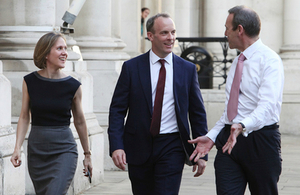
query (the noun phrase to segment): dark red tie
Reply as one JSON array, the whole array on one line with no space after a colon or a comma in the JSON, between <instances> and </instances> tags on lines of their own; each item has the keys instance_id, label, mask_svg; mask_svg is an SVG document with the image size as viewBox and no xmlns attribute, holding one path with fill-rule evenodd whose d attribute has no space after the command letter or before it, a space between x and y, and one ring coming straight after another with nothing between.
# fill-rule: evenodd
<instances>
[{"instance_id":1,"label":"dark red tie","mask_svg":"<svg viewBox=\"0 0 300 195\"><path fill-rule=\"evenodd\" d=\"M162 107L164 91L165 86L166 74L166 70L164 65L165 61L164 59L160 59L159 62L161 63L161 67L159 72L159 76L157 84L156 91L154 106L152 117L151 125L150 127L150 131L153 137L157 135L160 131L161 119Z\"/></svg>"}]
</instances>

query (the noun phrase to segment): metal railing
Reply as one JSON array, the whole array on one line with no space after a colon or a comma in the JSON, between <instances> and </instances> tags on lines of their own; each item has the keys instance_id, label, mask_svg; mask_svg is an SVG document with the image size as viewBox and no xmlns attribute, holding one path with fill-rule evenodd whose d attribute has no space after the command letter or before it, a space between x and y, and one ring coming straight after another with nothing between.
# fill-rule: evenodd
<instances>
[{"instance_id":1,"label":"metal railing","mask_svg":"<svg viewBox=\"0 0 300 195\"><path fill-rule=\"evenodd\" d=\"M197 65L197 70L201 71L201 68L206 68L207 70L201 75L197 74L201 77L206 78L206 82L211 82L211 84L207 85L207 87L204 83L204 88L212 88L212 82L212 77L221 77L225 80L220 84L218 86L219 90L221 86L226 83L228 66L227 63L232 63L233 59L227 59L229 46L228 41L226 37L177 37L178 42L183 44L179 44L182 52L181 57L188 60L192 62ZM210 54L204 47L196 46L191 44L197 42L205 43L210 42L219 42L222 48L223 52L223 59L219 60L217 56ZM199 77L199 82L201 87L200 79Z\"/></svg>"}]
</instances>

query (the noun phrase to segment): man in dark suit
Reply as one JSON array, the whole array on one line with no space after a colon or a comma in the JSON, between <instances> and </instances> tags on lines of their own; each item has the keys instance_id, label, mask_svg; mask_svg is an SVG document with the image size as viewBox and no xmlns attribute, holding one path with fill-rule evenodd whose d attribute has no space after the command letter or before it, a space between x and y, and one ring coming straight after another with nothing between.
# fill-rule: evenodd
<instances>
[{"instance_id":1,"label":"man in dark suit","mask_svg":"<svg viewBox=\"0 0 300 195\"><path fill-rule=\"evenodd\" d=\"M127 162L128 166L129 177L131 181L133 194L142 195L151 194L160 195L178 194L184 165L193 151L193 146L186 141L190 139L190 131L189 127L191 126L193 138L207 134L207 127L206 114L198 82L196 69L195 65L173 54L172 51L175 41L175 26L173 21L168 14L158 14L147 20L147 35L152 44L152 49L148 52L125 62L115 89L110 108L108 133L110 145L110 154L116 166L124 171ZM207 156L202 159L200 159L194 164L193 171L197 171L195 176L199 176L203 173L206 166ZM127 116L125 126L124 123L125 117Z\"/></svg>"}]
</instances>

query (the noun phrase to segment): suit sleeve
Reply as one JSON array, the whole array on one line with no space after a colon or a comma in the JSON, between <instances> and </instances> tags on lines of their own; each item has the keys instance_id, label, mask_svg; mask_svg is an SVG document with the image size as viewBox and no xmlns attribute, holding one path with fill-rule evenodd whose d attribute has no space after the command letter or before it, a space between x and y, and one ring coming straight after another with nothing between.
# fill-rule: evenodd
<instances>
[{"instance_id":1,"label":"suit sleeve","mask_svg":"<svg viewBox=\"0 0 300 195\"><path fill-rule=\"evenodd\" d=\"M118 81L116 85L109 111L109 124L108 129L109 145L110 157L114 151L118 149L124 149L123 137L124 133L124 122L127 112L129 103L130 79L128 68L128 67L125 62L122 67L121 73L119 77Z\"/></svg>"}]
</instances>

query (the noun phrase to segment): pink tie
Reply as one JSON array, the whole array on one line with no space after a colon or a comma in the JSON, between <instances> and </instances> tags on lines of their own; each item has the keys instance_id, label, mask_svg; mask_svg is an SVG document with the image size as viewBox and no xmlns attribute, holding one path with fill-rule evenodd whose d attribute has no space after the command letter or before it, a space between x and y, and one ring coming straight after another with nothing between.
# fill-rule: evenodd
<instances>
[{"instance_id":1,"label":"pink tie","mask_svg":"<svg viewBox=\"0 0 300 195\"><path fill-rule=\"evenodd\" d=\"M231 88L229 99L227 107L227 114L229 121L231 121L236 117L238 108L238 102L240 85L241 77L242 77L243 65L244 60L246 59L242 52L238 58L238 62L236 68L234 77Z\"/></svg>"},{"instance_id":2,"label":"pink tie","mask_svg":"<svg viewBox=\"0 0 300 195\"><path fill-rule=\"evenodd\" d=\"M151 125L150 127L150 131L153 137L160 133L161 118L162 108L164 91L165 85L166 74L166 70L164 65L165 61L164 59L160 59L159 61L161 64L158 81L157 83L155 99L152 117Z\"/></svg>"}]
</instances>

